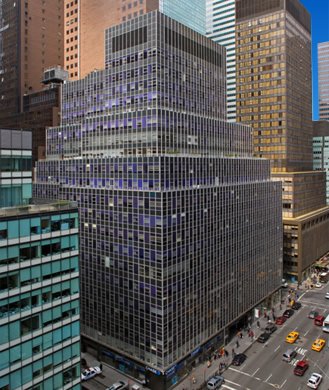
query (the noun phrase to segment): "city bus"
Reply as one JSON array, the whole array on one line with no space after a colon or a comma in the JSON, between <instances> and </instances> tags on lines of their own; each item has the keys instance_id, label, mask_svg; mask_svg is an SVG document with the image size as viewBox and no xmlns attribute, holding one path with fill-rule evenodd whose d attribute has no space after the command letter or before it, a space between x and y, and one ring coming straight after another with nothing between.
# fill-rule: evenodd
<instances>
[{"instance_id":1,"label":"city bus","mask_svg":"<svg viewBox=\"0 0 329 390\"><path fill-rule=\"evenodd\" d=\"M329 334L329 314L325 319L323 323L323 328L321 329L325 332L328 332Z\"/></svg>"}]
</instances>

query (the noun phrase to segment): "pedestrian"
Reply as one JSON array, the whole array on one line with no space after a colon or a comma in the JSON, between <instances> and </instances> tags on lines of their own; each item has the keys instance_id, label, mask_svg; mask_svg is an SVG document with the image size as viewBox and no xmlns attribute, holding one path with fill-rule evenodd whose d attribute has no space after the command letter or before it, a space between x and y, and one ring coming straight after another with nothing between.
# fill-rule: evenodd
<instances>
[{"instance_id":1,"label":"pedestrian","mask_svg":"<svg viewBox=\"0 0 329 390\"><path fill-rule=\"evenodd\" d=\"M280 310L282 310L282 305L281 302L279 308L280 306Z\"/></svg>"},{"instance_id":2,"label":"pedestrian","mask_svg":"<svg viewBox=\"0 0 329 390\"><path fill-rule=\"evenodd\" d=\"M239 334L240 339L244 338L243 337L243 334L241 330Z\"/></svg>"},{"instance_id":3,"label":"pedestrian","mask_svg":"<svg viewBox=\"0 0 329 390\"><path fill-rule=\"evenodd\" d=\"M225 356L226 357L228 357L229 354L227 350L224 350Z\"/></svg>"},{"instance_id":4,"label":"pedestrian","mask_svg":"<svg viewBox=\"0 0 329 390\"><path fill-rule=\"evenodd\" d=\"M232 349L232 355L234 358L235 355L235 351L233 347Z\"/></svg>"},{"instance_id":5,"label":"pedestrian","mask_svg":"<svg viewBox=\"0 0 329 390\"><path fill-rule=\"evenodd\" d=\"M236 343L236 347L239 348L239 341L237 339Z\"/></svg>"},{"instance_id":6,"label":"pedestrian","mask_svg":"<svg viewBox=\"0 0 329 390\"><path fill-rule=\"evenodd\" d=\"M257 327L260 328L260 321L258 319L257 323Z\"/></svg>"},{"instance_id":7,"label":"pedestrian","mask_svg":"<svg viewBox=\"0 0 329 390\"><path fill-rule=\"evenodd\" d=\"M276 319L276 317L274 313L273 315L273 321L277 320Z\"/></svg>"},{"instance_id":8,"label":"pedestrian","mask_svg":"<svg viewBox=\"0 0 329 390\"><path fill-rule=\"evenodd\" d=\"M99 367L102 372L103 367L102 363L100 363L99 366Z\"/></svg>"}]
</instances>

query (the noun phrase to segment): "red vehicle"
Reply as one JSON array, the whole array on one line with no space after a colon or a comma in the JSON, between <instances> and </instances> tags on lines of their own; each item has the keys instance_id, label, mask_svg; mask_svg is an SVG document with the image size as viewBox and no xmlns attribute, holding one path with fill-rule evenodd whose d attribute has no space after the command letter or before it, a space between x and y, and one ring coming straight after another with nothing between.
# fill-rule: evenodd
<instances>
[{"instance_id":1,"label":"red vehicle","mask_svg":"<svg viewBox=\"0 0 329 390\"><path fill-rule=\"evenodd\" d=\"M307 369L308 369L309 365L307 361L303 360L299 361L298 361L294 369L294 374L299 376L303 376Z\"/></svg>"},{"instance_id":2,"label":"red vehicle","mask_svg":"<svg viewBox=\"0 0 329 390\"><path fill-rule=\"evenodd\" d=\"M286 317L280 316L282 317L278 317L275 322L277 325L281 325L285 323L287 319Z\"/></svg>"},{"instance_id":3,"label":"red vehicle","mask_svg":"<svg viewBox=\"0 0 329 390\"><path fill-rule=\"evenodd\" d=\"M325 318L324 316L320 315L319 315L315 317L314 320L314 325L320 326L324 326L323 325Z\"/></svg>"}]
</instances>

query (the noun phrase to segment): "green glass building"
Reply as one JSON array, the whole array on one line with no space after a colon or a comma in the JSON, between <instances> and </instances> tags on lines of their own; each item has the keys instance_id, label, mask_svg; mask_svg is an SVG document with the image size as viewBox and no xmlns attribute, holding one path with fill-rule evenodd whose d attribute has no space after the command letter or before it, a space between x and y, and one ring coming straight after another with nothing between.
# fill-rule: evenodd
<instances>
[{"instance_id":1,"label":"green glass building","mask_svg":"<svg viewBox=\"0 0 329 390\"><path fill-rule=\"evenodd\" d=\"M31 132L25 131L0 129L0 207L8 207L18 205L30 204L29 203L32 196L32 139Z\"/></svg>"},{"instance_id":2,"label":"green glass building","mask_svg":"<svg viewBox=\"0 0 329 390\"><path fill-rule=\"evenodd\" d=\"M159 11L165 14L171 18L183 24L204 35L206 34L206 1L194 0L159 0Z\"/></svg>"},{"instance_id":3,"label":"green glass building","mask_svg":"<svg viewBox=\"0 0 329 390\"><path fill-rule=\"evenodd\" d=\"M78 214L76 205L69 202L58 202L54 204L17 205L13 207L0 208L0 390L29 389L37 390L60 389L80 389L80 326L79 303L79 265ZM19 131L21 138L29 139L32 133ZM16 164L16 154L12 153L13 159L7 163L10 167ZM9 157L10 150L4 148L2 142L1 157L5 151Z\"/></svg>"}]
</instances>

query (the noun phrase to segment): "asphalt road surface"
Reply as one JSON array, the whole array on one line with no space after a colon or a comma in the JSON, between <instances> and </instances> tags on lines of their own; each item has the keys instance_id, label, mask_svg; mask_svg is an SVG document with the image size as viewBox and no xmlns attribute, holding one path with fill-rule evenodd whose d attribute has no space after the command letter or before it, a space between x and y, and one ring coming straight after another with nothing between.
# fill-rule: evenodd
<instances>
[{"instance_id":1,"label":"asphalt road surface","mask_svg":"<svg viewBox=\"0 0 329 390\"><path fill-rule=\"evenodd\" d=\"M322 332L322 327L315 326L313 320L308 318L308 313L316 308L318 312L326 317L329 313L329 300L324 298L325 292L329 290L329 286L325 285L320 289L316 289L303 293L299 300L303 306L290 318L274 332L266 344L254 343L249 350L246 351L247 359L242 366L238 367L231 366L224 374L225 379L225 383L221 388L233 390L269 390L273 389L294 390L307 389L306 383L313 372L320 373L323 377L322 383L320 384L319 389L329 390L329 333ZM304 376L300 377L293 374L293 369L297 362L303 358L307 359L310 365ZM322 338L326 340L326 344L321 352L312 351L311 347L316 338ZM282 355L288 349L295 349L298 355L289 363L282 361ZM299 339L293 344L289 344L285 342L285 337L293 330L299 331L300 335Z\"/></svg>"}]
</instances>

